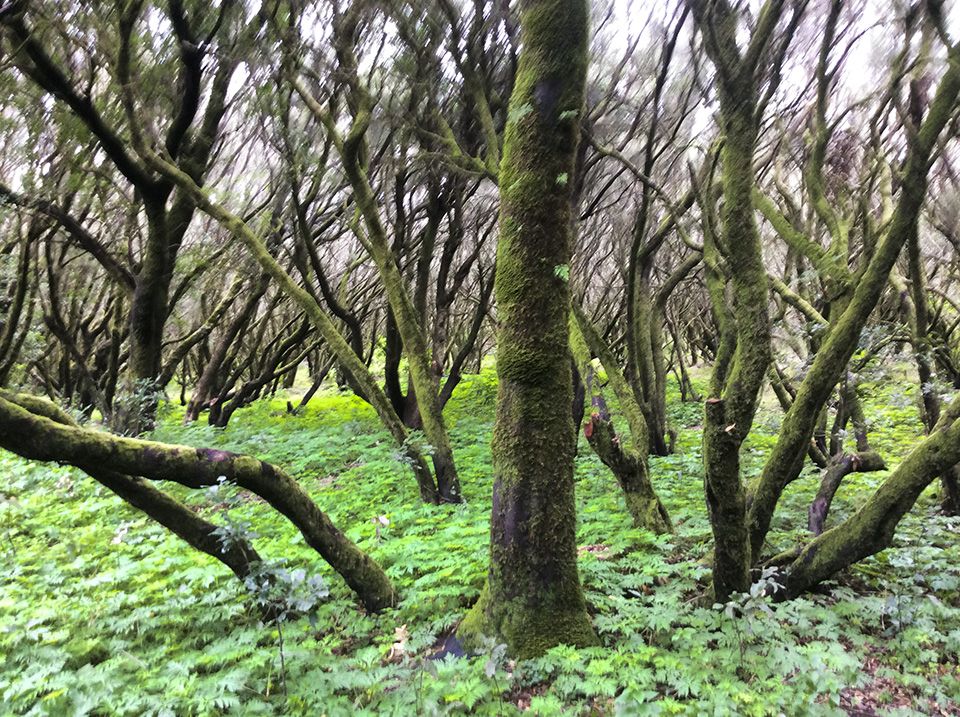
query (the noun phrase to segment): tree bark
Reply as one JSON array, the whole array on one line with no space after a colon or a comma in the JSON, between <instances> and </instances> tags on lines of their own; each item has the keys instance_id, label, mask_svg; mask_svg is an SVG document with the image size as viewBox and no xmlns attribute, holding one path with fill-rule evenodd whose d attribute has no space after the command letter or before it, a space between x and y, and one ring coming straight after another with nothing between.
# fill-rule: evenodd
<instances>
[{"instance_id":1,"label":"tree bark","mask_svg":"<svg viewBox=\"0 0 960 717\"><path fill-rule=\"evenodd\" d=\"M708 3L698 0L689 1L716 71L724 145L722 150L723 198L720 236L710 231L704 245L704 259L715 286L711 292L718 315L730 311L721 323L723 335L711 379L710 394L706 401L703 435L704 487L714 539L713 589L716 601L725 603L733 593L746 592L750 585L749 571L751 555L746 524L746 500L740 473L740 448L752 425L760 390L771 358L767 282L752 201L755 178L754 161L759 121L758 66L771 39L784 3L768 3L759 17L746 49L742 54L737 44L738 13L724 0ZM717 291L719 255L725 255L732 292L732 310L727 309L722 289Z\"/></svg>"},{"instance_id":2,"label":"tree bark","mask_svg":"<svg viewBox=\"0 0 960 717\"><path fill-rule=\"evenodd\" d=\"M778 598L791 598L811 588L841 570L888 547L891 543L898 523L913 506L923 490L947 469L960 461L960 401L955 400L945 411L935 431L909 454L854 515L835 527L823 533L807 544L796 557L789 556L783 580L786 590L778 594ZM780 563L779 557L772 562Z\"/></svg>"},{"instance_id":3,"label":"tree bark","mask_svg":"<svg viewBox=\"0 0 960 717\"><path fill-rule=\"evenodd\" d=\"M589 361L591 354L598 357L617 398L630 430L630 444L626 449L614 431L604 400L598 395L593 397L592 402L596 411L592 414L590 422L584 426L584 432L591 447L604 464L610 468L624 493L624 497L635 526L645 528L657 533L672 532L672 524L667 511L657 495L650 479L648 463L648 425L644 414L613 353L579 306L573 306L571 320L571 343L574 354L584 373L587 384L591 384Z\"/></svg>"},{"instance_id":4,"label":"tree bark","mask_svg":"<svg viewBox=\"0 0 960 717\"><path fill-rule=\"evenodd\" d=\"M309 497L299 484L279 468L251 457L218 450L172 445L117 436L101 432L63 425L33 413L0 396L0 446L25 458L71 464L84 470L88 467L155 480L172 480L188 487L199 488L218 485L223 477L256 494L288 518L301 532L307 544L316 550L344 579L368 610L377 611L396 604L396 595L390 581L380 567L341 532Z\"/></svg>"},{"instance_id":5,"label":"tree bark","mask_svg":"<svg viewBox=\"0 0 960 717\"><path fill-rule=\"evenodd\" d=\"M834 457L824 471L821 480L821 485L815 498L808 510L808 528L815 535L819 535L823 532L827 516L834 497L843 479L852 472L869 472L883 470L887 467L882 457L874 451L865 451L856 453L849 453Z\"/></svg>"},{"instance_id":6,"label":"tree bark","mask_svg":"<svg viewBox=\"0 0 960 717\"><path fill-rule=\"evenodd\" d=\"M586 611L577 568L573 468L575 430L571 418L572 387L568 334L570 295L567 279L572 246L571 185L583 106L587 61L587 3L583 0L529 0L521 11L523 45L511 101L500 174L501 211L495 288L499 323L497 352L498 400L493 442L494 479L489 572L481 597L460 626L459 635L468 644L476 644L484 634L503 640L518 659L537 656L556 644L590 645L598 642Z\"/></svg>"}]
</instances>

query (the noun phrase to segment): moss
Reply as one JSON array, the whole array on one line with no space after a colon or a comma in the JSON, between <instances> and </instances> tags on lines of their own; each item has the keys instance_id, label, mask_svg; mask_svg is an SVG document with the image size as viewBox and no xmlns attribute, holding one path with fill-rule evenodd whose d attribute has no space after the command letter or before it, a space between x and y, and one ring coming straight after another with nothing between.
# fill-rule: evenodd
<instances>
[{"instance_id":1,"label":"moss","mask_svg":"<svg viewBox=\"0 0 960 717\"><path fill-rule=\"evenodd\" d=\"M493 442L494 483L491 525L491 562L485 596L462 625L460 635L469 642L482 634L504 640L513 654L529 658L558 643L592 644L595 640L580 587L576 561L573 461L576 432L571 419L572 387L568 334L570 295L568 283L554 269L569 265L572 245L571 183L557 182L557 176L573 176L580 123L567 111L583 107L587 48L587 8L584 0L545 0L525 4L521 16L523 41L506 131L500 175L501 217L495 286L499 325L497 338L498 400Z\"/></svg>"},{"instance_id":2,"label":"moss","mask_svg":"<svg viewBox=\"0 0 960 717\"><path fill-rule=\"evenodd\" d=\"M493 604L489 597L489 590L485 586L478 600L459 626L457 636L468 651L483 648L484 639L496 636L509 646L511 656L517 659L529 659L543 655L546 651L560 644L566 644L582 647L598 645L599 641L588 620L584 620L585 612L582 606L572 608L564 601L554 607L549 599L543 600L536 610L532 610L515 600Z\"/></svg>"},{"instance_id":3,"label":"moss","mask_svg":"<svg viewBox=\"0 0 960 717\"><path fill-rule=\"evenodd\" d=\"M365 606L374 611L393 605L396 597L390 580L379 566L342 533L311 499L295 480L281 470L254 457L121 437L56 422L43 414L39 415L0 395L0 446L26 458L72 464L84 471L88 468L156 480L173 480L192 489L218 485L222 477L259 496L290 520L300 531L306 543L318 552L358 595Z\"/></svg>"}]
</instances>

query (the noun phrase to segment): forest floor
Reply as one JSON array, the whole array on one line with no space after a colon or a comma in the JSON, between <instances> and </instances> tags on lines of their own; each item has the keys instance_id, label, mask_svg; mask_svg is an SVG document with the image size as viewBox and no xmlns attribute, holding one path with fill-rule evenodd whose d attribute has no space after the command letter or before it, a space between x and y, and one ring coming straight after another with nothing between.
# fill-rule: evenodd
<instances>
[{"instance_id":1,"label":"forest floor","mask_svg":"<svg viewBox=\"0 0 960 717\"><path fill-rule=\"evenodd\" d=\"M581 437L576 470L581 577L602 648L558 647L540 659L514 664L492 641L482 656L436 658L444 641L479 593L486 565L491 486L490 440L496 380L490 371L465 379L447 410L467 504L438 507L420 505L413 479L368 407L352 396L328 392L314 399L303 416L287 415L283 398L239 411L227 429L179 425L180 408L168 407L155 439L252 453L289 469L344 531L383 564L403 597L397 607L377 616L363 613L348 590L281 515L227 487L199 492L165 486L232 531L257 534L256 546L298 591L319 574L329 592L309 615L277 625L263 626L247 589L214 560L193 551L75 470L28 462L0 453L0 715L245 715L636 714L794 715L815 714L960 714L960 519L940 515L931 488L900 527L894 548L864 562L815 593L781 605L745 599L740 619L704 602L710 533L704 507L699 449L701 406L670 397L672 421L679 433L676 455L652 459L653 479L677 526L676 535L658 537L632 528L616 485ZM895 465L922 434L910 381L889 379L871 384L867 404L873 446ZM786 494L774 525L774 548L785 549L805 536L806 511L819 482L810 468ZM744 452L746 475L755 476L773 442L781 414L765 402ZM886 472L849 476L839 491L829 524L850 513ZM315 589L302 600L308 607L319 593Z\"/></svg>"}]
</instances>

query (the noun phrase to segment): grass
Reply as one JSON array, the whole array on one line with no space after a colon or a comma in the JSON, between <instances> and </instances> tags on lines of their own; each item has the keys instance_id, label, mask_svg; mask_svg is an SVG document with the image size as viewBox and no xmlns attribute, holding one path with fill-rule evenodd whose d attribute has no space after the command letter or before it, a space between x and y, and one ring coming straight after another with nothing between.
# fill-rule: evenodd
<instances>
[{"instance_id":1,"label":"grass","mask_svg":"<svg viewBox=\"0 0 960 717\"><path fill-rule=\"evenodd\" d=\"M447 411L467 504L434 508L419 504L413 479L369 408L356 398L330 391L315 398L302 416L286 415L284 399L264 401L238 413L226 430L180 425L178 408L168 407L155 439L250 452L288 468L342 529L383 565L403 595L399 606L380 615L365 615L347 589L283 518L258 501L226 490L215 493L164 485L210 518L252 530L261 555L288 569L321 576L330 592L312 615L282 625L283 664L277 627L262 625L246 589L214 560L194 552L75 470L26 462L0 451L0 714L75 715L637 714L960 714L960 521L938 514L932 490L923 496L899 532L895 548L864 562L815 593L783 605L750 604L738 621L700 600L709 572L703 561L711 542L704 509L699 451L700 406L669 397L672 421L679 430L677 454L652 460L653 478L677 525L676 535L659 537L633 529L612 478L581 439L576 475L581 576L603 648L556 648L541 659L515 664L494 643L473 659L435 658L444 640L479 593L486 565L491 474L489 446L496 382L490 370L464 380ZM867 401L874 445L895 465L922 433L909 383L882 381L872 385ZM816 473L791 485L773 526L777 549L805 537L806 509L817 489ZM756 475L775 437L780 413L765 403L744 453L746 478ZM830 520L836 523L887 473L851 475L840 489Z\"/></svg>"}]
</instances>

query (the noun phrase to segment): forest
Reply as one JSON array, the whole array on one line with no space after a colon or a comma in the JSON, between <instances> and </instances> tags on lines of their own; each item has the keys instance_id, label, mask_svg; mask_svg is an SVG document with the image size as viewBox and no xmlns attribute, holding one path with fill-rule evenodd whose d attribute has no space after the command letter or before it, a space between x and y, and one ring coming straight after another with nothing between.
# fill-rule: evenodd
<instances>
[{"instance_id":1,"label":"forest","mask_svg":"<svg viewBox=\"0 0 960 717\"><path fill-rule=\"evenodd\" d=\"M9 0L0 3L0 715L960 715L960 1L923 0Z\"/></svg>"}]
</instances>

